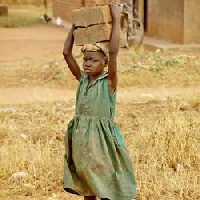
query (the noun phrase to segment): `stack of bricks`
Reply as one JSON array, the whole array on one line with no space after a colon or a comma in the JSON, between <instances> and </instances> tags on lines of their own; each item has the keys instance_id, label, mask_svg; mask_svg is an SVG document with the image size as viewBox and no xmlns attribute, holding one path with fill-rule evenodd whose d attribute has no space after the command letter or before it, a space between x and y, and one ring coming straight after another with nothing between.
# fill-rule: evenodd
<instances>
[{"instance_id":1,"label":"stack of bricks","mask_svg":"<svg viewBox=\"0 0 200 200\"><path fill-rule=\"evenodd\" d=\"M77 28L74 32L75 43L76 45L91 44L95 44L93 43L100 42L109 41L110 39L112 28L111 21L112 23L112 17L110 11L109 5L105 5L105 6L94 7L88 8L84 8L73 10L72 15L73 22Z\"/></svg>"}]
</instances>

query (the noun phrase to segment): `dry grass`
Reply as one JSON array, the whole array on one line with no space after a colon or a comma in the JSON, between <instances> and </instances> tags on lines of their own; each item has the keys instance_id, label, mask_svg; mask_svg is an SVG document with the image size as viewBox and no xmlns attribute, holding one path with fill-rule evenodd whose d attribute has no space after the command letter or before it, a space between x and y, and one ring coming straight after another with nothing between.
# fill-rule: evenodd
<instances>
[{"instance_id":1,"label":"dry grass","mask_svg":"<svg viewBox=\"0 0 200 200\"><path fill-rule=\"evenodd\" d=\"M116 121L120 128L123 134L132 159L136 174L137 182L138 199L197 199L200 194L198 189L199 181L198 177L199 173L199 143L200 117L199 113L200 109L199 102L193 97L188 97L188 108L181 108L181 100L169 99L166 101L150 101L146 103L139 104L120 102L117 105L117 114ZM37 103L25 105L1 106L0 111L0 170L0 197L11 196L30 196L42 199L42 196L55 197L55 199L82 199L75 196L67 194L62 191L63 159L64 149L63 138L69 121L74 114L74 100L68 103L62 101L42 104ZM26 172L27 176L23 179L15 180L12 176L12 174L21 171Z\"/></svg>"},{"instance_id":2,"label":"dry grass","mask_svg":"<svg viewBox=\"0 0 200 200\"><path fill-rule=\"evenodd\" d=\"M199 138L200 122L200 97L198 93L193 96L183 96L177 99L170 97L164 101L155 99L141 103L126 102L126 97L117 103L116 120L125 139L126 144L129 150L136 173L138 200L153 199L173 199L188 200L198 199L200 195L198 188L200 182L199 178L200 170ZM74 99L69 102L35 103L23 105L0 105L0 197L7 197L21 199L46 199L50 200L63 199L70 199L77 200L82 198L65 193L62 189L64 145L64 137L68 123L74 114ZM133 52L131 48L129 51L121 51L119 63L119 87L130 87L128 86L155 88L159 86L171 87L176 86L184 87L186 86L195 87L199 84L200 78L199 57L189 54L177 53L147 52L143 51ZM37 86L68 88L76 88L76 82L67 69L63 59L49 60L38 63L0 62L0 85L16 87ZM12 175L16 172L27 172L26 178L15 180ZM81 64L81 54L74 54Z\"/></svg>"},{"instance_id":3,"label":"dry grass","mask_svg":"<svg viewBox=\"0 0 200 200\"><path fill-rule=\"evenodd\" d=\"M0 19L0 27L4 27L9 28L16 27L29 26L35 24L39 24L44 23L44 20L41 19L41 15L42 17L46 12L45 8L36 2L35 1L35 5L33 4L10 4L8 8L8 16L1 16ZM50 16L52 16L52 4L48 4L48 10L47 14Z\"/></svg>"},{"instance_id":4,"label":"dry grass","mask_svg":"<svg viewBox=\"0 0 200 200\"><path fill-rule=\"evenodd\" d=\"M13 5L14 4L30 4L39 5L43 5L44 4L44 0L0 0L0 3L3 4ZM48 3L52 2L52 0L47 0Z\"/></svg>"},{"instance_id":5,"label":"dry grass","mask_svg":"<svg viewBox=\"0 0 200 200\"><path fill-rule=\"evenodd\" d=\"M119 77L119 87L127 87L131 86L146 87L152 87L163 86L167 87L178 86L194 86L199 84L200 78L200 69L199 65L200 61L200 57L192 54L177 53L149 52L142 50L135 52L132 49L128 50L122 50L119 55L120 56L118 69ZM76 81L69 71L63 58L55 60L50 60L40 63L24 63L15 64L15 68L12 63L0 63L0 67L4 66L5 70L0 72L0 84L2 83L8 87L12 86L25 87L41 85L48 87L76 88ZM73 54L81 67L82 61L82 54L78 53Z\"/></svg>"},{"instance_id":6,"label":"dry grass","mask_svg":"<svg viewBox=\"0 0 200 200\"><path fill-rule=\"evenodd\" d=\"M159 51L153 52L149 52L141 50L136 52L131 50L125 58L127 60L123 60L120 64L119 69L121 81L121 85L119 86L125 87L135 85L155 87L159 85L167 86L168 87L180 85L195 85L199 82L200 78L200 69L199 65L200 61L200 57L191 54L187 54L179 52L164 53Z\"/></svg>"}]
</instances>

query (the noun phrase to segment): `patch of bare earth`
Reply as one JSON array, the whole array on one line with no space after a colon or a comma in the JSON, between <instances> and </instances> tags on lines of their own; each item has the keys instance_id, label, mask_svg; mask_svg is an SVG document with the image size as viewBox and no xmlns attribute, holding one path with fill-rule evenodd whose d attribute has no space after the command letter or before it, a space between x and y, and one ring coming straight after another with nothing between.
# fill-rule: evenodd
<instances>
[{"instance_id":1,"label":"patch of bare earth","mask_svg":"<svg viewBox=\"0 0 200 200\"><path fill-rule=\"evenodd\" d=\"M64 152L63 138L68 122L74 116L75 88L76 82L69 86L65 86L65 80L59 85L59 73L63 71L57 66L51 66L48 61L57 60L62 60L62 52L63 44L67 34L65 29L53 26L43 25L37 25L31 27L6 29L4 28L0 29L0 45L0 106L2 114L1 118L2 122L0 143L5 142L4 153L9 156L7 149L13 153L17 153L20 151L23 156L22 160L18 159L16 165L8 164L14 156L9 157L5 157L8 169L4 169L4 176L0 183L0 200L23 200L25 199L38 200L49 199L47 200L62 199L78 200L82 198L67 194L62 191L62 171L61 167L63 161L61 158ZM200 84L187 84L187 86L180 86L166 87L163 85L141 87L138 85L127 87L125 83L124 88L118 88L117 111L116 121L122 131L132 159L137 168L136 172L136 176L138 180L138 199L150 198L159 199L192 199L190 192L197 197L196 188L190 185L197 173L188 156L192 155L196 156L196 136L195 136L198 124L198 120L200 89ZM12 180L12 175L13 171L18 170L18 166L22 166L22 170L27 167L27 171L34 175L34 165L38 170L37 179L32 174L29 181L32 185L24 184L20 185ZM41 65L45 72L42 77L46 77L47 82L40 84L38 77L35 78L36 83L18 84L21 76L26 83L25 79L28 74L30 79L35 76L36 70L39 77L41 71L37 71L40 68L33 69L35 65ZM120 49L119 58L119 63L125 63L129 64L134 60L127 56L128 49ZM30 145L26 153L23 148L24 140L23 141L22 134L32 139L34 143L27 143ZM182 142L181 139L191 141L192 134L194 150L187 146L186 142ZM31 158L26 154L31 151L36 156L39 161L34 163ZM50 157L49 161L43 162L43 159L39 160L41 153ZM177 164L185 165L185 169L180 172L176 168ZM75 47L74 52L79 56L80 48ZM71 77L67 76L66 84L71 84ZM51 86L52 78L58 82ZM190 137L183 138L188 130ZM25 73L25 67L29 68L28 73ZM185 188L185 185L190 186L190 190ZM169 152L169 157L166 152L167 147ZM53 76L46 76L51 72ZM180 152L179 158L176 152ZM153 163L157 158L157 164ZM45 193L45 197L39 196ZM157 153L152 152L153 148ZM183 187L186 191L182 192ZM54 67L55 70L50 71ZM181 141L178 146L176 144ZM163 198L158 195L163 195ZM190 175L188 179L188 172ZM185 162L186 158L188 163Z\"/></svg>"}]
</instances>

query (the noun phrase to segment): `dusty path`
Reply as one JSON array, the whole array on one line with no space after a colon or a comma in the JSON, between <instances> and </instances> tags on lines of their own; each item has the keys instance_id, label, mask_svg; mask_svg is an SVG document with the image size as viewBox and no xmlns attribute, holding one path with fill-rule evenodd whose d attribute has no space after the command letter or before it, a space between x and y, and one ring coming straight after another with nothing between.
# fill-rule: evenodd
<instances>
[{"instance_id":1,"label":"dusty path","mask_svg":"<svg viewBox=\"0 0 200 200\"><path fill-rule=\"evenodd\" d=\"M68 101L75 98L76 90L62 89L53 89L47 88L35 87L33 88L0 88L0 104L23 104L35 102L48 102L60 100ZM200 88L199 86L195 88L191 87L180 88L176 87L177 88L161 88L155 89L149 88L143 89L145 88L130 88L126 89L118 88L118 101L137 102L141 102L149 100L165 100L170 97L171 98L176 98L180 99L184 98L188 96L200 96Z\"/></svg>"},{"instance_id":2,"label":"dusty path","mask_svg":"<svg viewBox=\"0 0 200 200\"><path fill-rule=\"evenodd\" d=\"M29 63L39 63L45 60L51 60L60 58L62 55L63 44L67 34L67 30L56 26L43 24L44 25L35 25L30 27L10 28L0 28L0 42L1 46L0 51L0 72L5 70L6 67L10 67L15 68L15 63L19 68L20 64ZM69 100L75 96L75 91L70 90L66 90L45 88L36 87L30 88L20 88L18 87L6 88L2 86L0 89L0 104L19 104L33 102L42 102L60 100Z\"/></svg>"},{"instance_id":3,"label":"dusty path","mask_svg":"<svg viewBox=\"0 0 200 200\"><path fill-rule=\"evenodd\" d=\"M0 42L1 46L0 51L0 72L6 67L8 66L3 63L13 63L8 67L15 67L15 62L20 67L19 63L40 62L51 59L58 58L62 57L62 53L63 43L66 37L67 33L66 29L44 24L45 25L37 25L29 27L19 28L4 28L0 29ZM44 102L49 101L64 100L68 101L70 99L75 98L75 90L61 89L54 89L38 87L24 88L14 87L10 88L6 88L2 86L0 89L0 104L21 104L33 102ZM119 87L118 94L118 99L129 101L140 101L144 99L161 99L170 96L182 97L188 95L196 95L200 93L200 88L198 85L197 87L175 88L162 88L152 89L136 88L120 89ZM126 53L125 49L120 49L120 54L122 55ZM76 46L75 51L79 49ZM123 59L124 55L120 57Z\"/></svg>"},{"instance_id":4,"label":"dusty path","mask_svg":"<svg viewBox=\"0 0 200 200\"><path fill-rule=\"evenodd\" d=\"M36 87L32 88L0 88L0 104L24 104L34 102L47 102L59 100L63 100L67 101L75 97L75 90L61 89L55 89L45 88Z\"/></svg>"},{"instance_id":5,"label":"dusty path","mask_svg":"<svg viewBox=\"0 0 200 200\"><path fill-rule=\"evenodd\" d=\"M0 28L0 42L1 46L0 51L0 62L5 61L9 62L18 61L25 61L36 60L36 61L51 57L56 57L61 55L62 50L64 41L67 34L66 29L57 27L50 25L36 25L31 27L9 28Z\"/></svg>"}]
</instances>

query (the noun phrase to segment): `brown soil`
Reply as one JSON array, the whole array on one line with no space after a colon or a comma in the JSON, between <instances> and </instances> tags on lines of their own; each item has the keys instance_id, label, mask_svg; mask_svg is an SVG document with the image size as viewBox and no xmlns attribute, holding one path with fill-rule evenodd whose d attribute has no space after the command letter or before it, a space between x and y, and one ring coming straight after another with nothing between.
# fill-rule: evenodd
<instances>
[{"instance_id":1,"label":"brown soil","mask_svg":"<svg viewBox=\"0 0 200 200\"><path fill-rule=\"evenodd\" d=\"M62 57L62 50L64 41L67 34L67 30L66 29L50 25L38 25L34 26L21 28L4 28L0 29L0 42L1 46L0 51L0 59L1 61L0 70L4 70L2 63L8 63L13 67L15 67L15 63L30 63L44 61L44 60L60 58ZM43 102L47 101L64 100L68 100L75 97L75 90L59 89L53 89L37 87L31 88L20 88L15 86L11 88L0 87L0 104L6 104L25 103L41 101ZM193 88L187 88L161 88L153 89L149 88L145 89L135 88L123 89L119 89L119 100L126 96L128 100L138 100L147 99L164 98L170 96L183 96L186 94L194 94L199 91L199 87ZM126 49L120 49L119 59L123 60L124 54L126 54Z\"/></svg>"},{"instance_id":2,"label":"brown soil","mask_svg":"<svg viewBox=\"0 0 200 200\"><path fill-rule=\"evenodd\" d=\"M9 67L20 67L19 63L25 63L42 62L63 57L62 56L62 51L63 45L67 32L65 29L49 25L39 25L31 27L6 29L8 28L0 28L0 36L0 73L9 63ZM60 100L65 100L67 101L75 98L75 90L38 87L31 87L20 88L14 85L10 88L7 88L0 84L0 105L5 104L24 104L32 102L46 102ZM131 87L127 89L119 88L118 93L118 101L123 101L139 103L153 100L165 100L168 98L174 97L182 99L188 96L194 95L194 96L200 93L200 86L194 87L189 86L187 87L183 87L163 88L158 86L156 89L148 88L141 88ZM0 200L19 200L30 199L34 200L39 199L48 199L45 197L34 197L17 196L13 197L0 197ZM124 56L127 53L125 49L120 49L119 59L123 62Z\"/></svg>"},{"instance_id":3,"label":"brown soil","mask_svg":"<svg viewBox=\"0 0 200 200\"><path fill-rule=\"evenodd\" d=\"M38 60L43 60L49 57L56 57L61 55L64 40L67 34L66 30L62 28L59 28L55 26L47 25L35 25L37 26L14 28L0 28L0 36L1 34L0 41L1 45L0 52L0 57L1 61L7 62L22 61Z\"/></svg>"}]
</instances>

